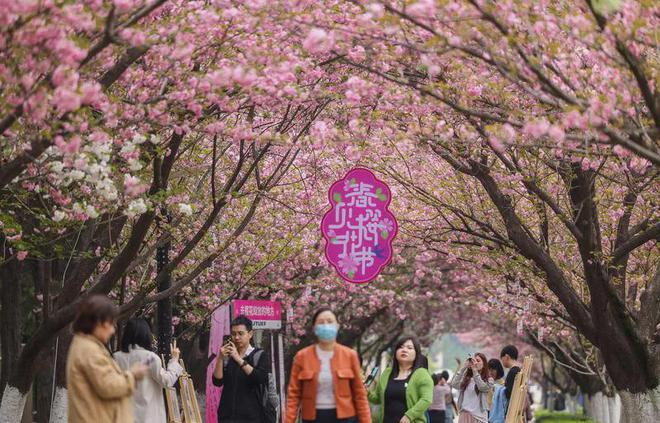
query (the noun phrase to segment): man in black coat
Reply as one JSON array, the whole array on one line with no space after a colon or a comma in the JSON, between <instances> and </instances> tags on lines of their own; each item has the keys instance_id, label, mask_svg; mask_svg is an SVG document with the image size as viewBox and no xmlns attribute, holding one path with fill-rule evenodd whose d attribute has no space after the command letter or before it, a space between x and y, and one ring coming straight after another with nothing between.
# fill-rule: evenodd
<instances>
[{"instance_id":1,"label":"man in black coat","mask_svg":"<svg viewBox=\"0 0 660 423\"><path fill-rule=\"evenodd\" d=\"M223 389L218 410L218 423L264 423L264 410L258 394L259 386L267 384L270 371L269 358L265 351L261 353L258 362L254 363L255 354L258 350L251 345L253 330L252 320L244 316L238 316L231 323L231 339L221 347L213 374L213 382L215 386L223 386Z\"/></svg>"}]
</instances>

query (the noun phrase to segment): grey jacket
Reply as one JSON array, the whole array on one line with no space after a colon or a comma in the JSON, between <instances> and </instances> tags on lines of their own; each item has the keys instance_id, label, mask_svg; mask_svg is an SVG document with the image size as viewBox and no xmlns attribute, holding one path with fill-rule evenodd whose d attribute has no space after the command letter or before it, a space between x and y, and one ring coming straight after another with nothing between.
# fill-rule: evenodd
<instances>
[{"instance_id":1,"label":"grey jacket","mask_svg":"<svg viewBox=\"0 0 660 423\"><path fill-rule=\"evenodd\" d=\"M487 393L493 389L494 389L494 383L489 379L488 381L484 381L478 373L477 373L472 376L475 382L476 387L478 391L478 395L481 408L481 411L484 412L488 410L488 397ZM461 409L464 397L464 391L460 387L465 375L467 368L464 367L456 373L455 373L450 382L450 385L454 388L459 390L458 408Z\"/></svg>"}]
</instances>

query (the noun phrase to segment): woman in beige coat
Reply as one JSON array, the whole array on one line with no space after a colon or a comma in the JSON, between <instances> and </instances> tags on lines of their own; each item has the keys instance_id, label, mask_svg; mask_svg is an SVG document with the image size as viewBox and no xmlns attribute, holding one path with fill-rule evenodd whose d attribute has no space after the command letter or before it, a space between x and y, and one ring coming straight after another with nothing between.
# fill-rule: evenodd
<instances>
[{"instance_id":1,"label":"woman in beige coat","mask_svg":"<svg viewBox=\"0 0 660 423\"><path fill-rule=\"evenodd\" d=\"M144 364L139 363L127 371L122 371L113 359L105 345L115 332L115 323L117 312L115 305L105 296L98 295L90 297L84 301L73 324L74 336L69 351L66 368L68 403L68 423L133 423L132 395L136 385L136 381L142 379L148 370Z\"/></svg>"}]
</instances>

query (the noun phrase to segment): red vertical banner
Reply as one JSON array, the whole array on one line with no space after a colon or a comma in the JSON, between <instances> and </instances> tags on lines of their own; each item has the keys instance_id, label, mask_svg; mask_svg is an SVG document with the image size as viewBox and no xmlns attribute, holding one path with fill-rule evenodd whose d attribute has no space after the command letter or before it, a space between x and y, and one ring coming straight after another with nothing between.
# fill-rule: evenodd
<instances>
[{"instance_id":1,"label":"red vertical banner","mask_svg":"<svg viewBox=\"0 0 660 423\"><path fill-rule=\"evenodd\" d=\"M223 335L230 335L230 306L227 304L216 309L211 316L211 322L208 353L209 357L213 354L218 354L222 343ZM217 357L216 360L212 361L207 368L206 383L206 422L212 423L217 422L217 414L222 388L214 386L212 382L212 376L216 361L221 358Z\"/></svg>"}]
</instances>

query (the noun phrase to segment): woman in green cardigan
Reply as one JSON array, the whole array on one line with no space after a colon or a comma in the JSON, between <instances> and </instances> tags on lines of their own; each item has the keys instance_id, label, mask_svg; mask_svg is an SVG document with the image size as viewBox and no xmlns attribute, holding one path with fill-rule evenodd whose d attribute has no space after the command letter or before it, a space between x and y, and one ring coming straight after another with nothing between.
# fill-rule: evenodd
<instances>
[{"instance_id":1,"label":"woman in green cardigan","mask_svg":"<svg viewBox=\"0 0 660 423\"><path fill-rule=\"evenodd\" d=\"M427 423L427 411L433 399L433 382L429 372L423 365L423 360L419 343L414 337L404 337L395 345L393 364L384 370L375 388L370 391L368 396L371 403L380 405L380 409L374 420L377 423Z\"/></svg>"}]
</instances>

